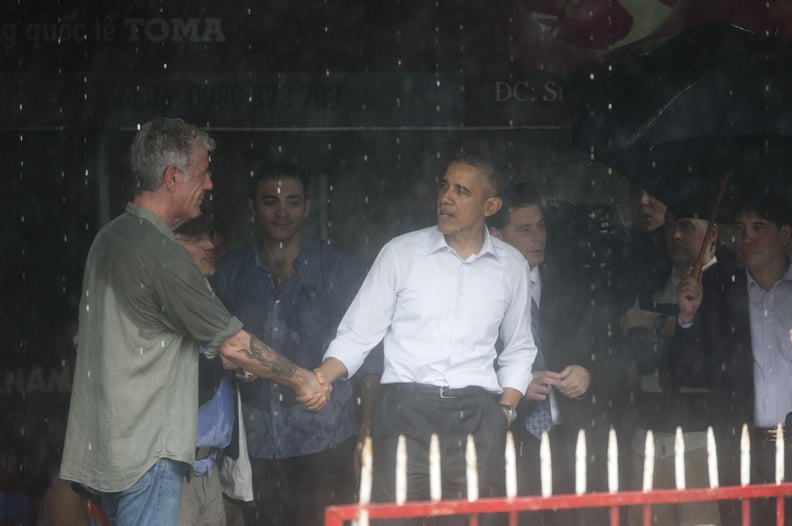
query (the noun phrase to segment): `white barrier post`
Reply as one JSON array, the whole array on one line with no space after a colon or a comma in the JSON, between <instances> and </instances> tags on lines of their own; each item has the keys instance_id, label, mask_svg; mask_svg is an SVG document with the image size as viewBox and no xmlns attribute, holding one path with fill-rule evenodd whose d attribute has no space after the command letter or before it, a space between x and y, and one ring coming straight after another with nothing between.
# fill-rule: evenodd
<instances>
[{"instance_id":1,"label":"white barrier post","mask_svg":"<svg viewBox=\"0 0 792 526\"><path fill-rule=\"evenodd\" d=\"M783 424L779 423L776 430L776 451L775 460L776 464L775 468L776 478L776 484L781 484L784 480L785 475L784 471L785 459L784 443L785 441Z\"/></svg>"},{"instance_id":2,"label":"white barrier post","mask_svg":"<svg viewBox=\"0 0 792 526\"><path fill-rule=\"evenodd\" d=\"M516 497L517 493L516 462L516 457L514 440L512 431L508 431L506 438L505 463L506 473L506 497L510 499Z\"/></svg>"},{"instance_id":3,"label":"white barrier post","mask_svg":"<svg viewBox=\"0 0 792 526\"><path fill-rule=\"evenodd\" d=\"M474 438L472 434L467 434L466 451L466 471L467 493L467 498L469 502L473 502L479 499L479 486L477 466L477 458Z\"/></svg>"},{"instance_id":4,"label":"white barrier post","mask_svg":"<svg viewBox=\"0 0 792 526\"><path fill-rule=\"evenodd\" d=\"M541 489L541 496L546 497L552 495L552 469L551 450L549 442L549 437L547 433L543 431L540 444L540 467Z\"/></svg>"},{"instance_id":5,"label":"white barrier post","mask_svg":"<svg viewBox=\"0 0 792 526\"><path fill-rule=\"evenodd\" d=\"M442 498L441 471L439 442L438 435L434 432L431 436L429 453L430 471L430 499L434 502L440 501Z\"/></svg>"},{"instance_id":6,"label":"white barrier post","mask_svg":"<svg viewBox=\"0 0 792 526\"><path fill-rule=\"evenodd\" d=\"M745 486L750 484L750 438L747 424L743 424L741 435L740 448L740 463L741 485Z\"/></svg>"},{"instance_id":7,"label":"white barrier post","mask_svg":"<svg viewBox=\"0 0 792 526\"><path fill-rule=\"evenodd\" d=\"M371 502L372 480L372 444L371 437L367 435L361 454L361 480L360 487L359 504L363 506L367 505ZM361 507L359 514L358 526L368 526L369 522L368 512L365 508Z\"/></svg>"},{"instance_id":8,"label":"white barrier post","mask_svg":"<svg viewBox=\"0 0 792 526\"><path fill-rule=\"evenodd\" d=\"M610 427L607 454L608 476L609 493L614 493L618 492L619 479L618 474L618 446L615 428Z\"/></svg>"},{"instance_id":9,"label":"white barrier post","mask_svg":"<svg viewBox=\"0 0 792 526\"><path fill-rule=\"evenodd\" d=\"M576 445L575 458L576 461L575 466L576 494L581 495L585 493L587 488L587 482L586 459L587 455L586 442L586 435L584 430L580 429L578 433Z\"/></svg>"},{"instance_id":10,"label":"white barrier post","mask_svg":"<svg viewBox=\"0 0 792 526\"><path fill-rule=\"evenodd\" d=\"M647 430L645 441L644 457L643 478L643 485L642 487L644 492L650 492L653 488L654 463L655 459L655 447L653 434L653 430Z\"/></svg>"},{"instance_id":11,"label":"white barrier post","mask_svg":"<svg viewBox=\"0 0 792 526\"><path fill-rule=\"evenodd\" d=\"M397 442L396 459L396 503L400 505L405 503L406 499L406 480L407 464L406 441L404 435L400 435Z\"/></svg>"},{"instance_id":12,"label":"white barrier post","mask_svg":"<svg viewBox=\"0 0 792 526\"><path fill-rule=\"evenodd\" d=\"M685 462L685 446L683 433L681 427L677 426L675 434L674 450L675 480L677 489L686 489Z\"/></svg>"},{"instance_id":13,"label":"white barrier post","mask_svg":"<svg viewBox=\"0 0 792 526\"><path fill-rule=\"evenodd\" d=\"M707 446L708 468L710 487L715 488L719 487L719 478L717 454L717 449L712 426L708 426L707 433Z\"/></svg>"}]
</instances>

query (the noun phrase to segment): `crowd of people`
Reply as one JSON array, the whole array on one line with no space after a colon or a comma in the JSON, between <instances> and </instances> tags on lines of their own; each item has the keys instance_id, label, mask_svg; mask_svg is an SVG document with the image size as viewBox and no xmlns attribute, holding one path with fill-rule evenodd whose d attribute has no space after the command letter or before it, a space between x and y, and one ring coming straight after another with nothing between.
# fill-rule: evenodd
<instances>
[{"instance_id":1,"label":"crowd of people","mask_svg":"<svg viewBox=\"0 0 792 526\"><path fill-rule=\"evenodd\" d=\"M325 506L355 502L362 442L370 436L373 447L372 501L392 503L396 499L397 443L404 436L407 454L407 500L430 499L429 437L438 435L444 500L466 498L466 448L469 435L475 439L480 498L505 494L505 434L514 433L520 495L539 494L539 440L547 432L553 454L553 493L575 491L575 445L579 429L587 430L588 491L607 490L606 450L608 430L616 428L620 436L622 489L641 489L645 435L651 429L655 438L655 487L673 487L675 429L683 428L688 486L706 486L706 431L712 425L718 442L722 485L739 483L739 438L743 422L752 429L754 482L774 481L775 450L771 432L792 410L792 211L781 195L747 195L732 208L733 243L706 220L708 202L672 210L636 186L631 187L632 223L619 266L597 270L554 248L565 234L546 196L522 174L504 174L492 159L472 151L458 153L439 176L436 224L392 239L384 245L367 273L349 250L311 237L303 230L311 209L310 178L292 163L262 163L252 174L247 204L252 231L250 240L224 254L223 232L201 211L205 193L213 188L210 157L216 142L204 131L179 119L159 118L142 125L130 150L136 192L125 212L98 232L86 262L80 307L77 360L60 476L81 499L100 507L112 524L247 525L320 525ZM653 506L653 525L738 524L741 516L732 501ZM521 525L607 524L606 514L562 510L520 513ZM386 521L395 524L468 524L465 516ZM774 505L760 500L753 508L755 524L769 524ZM628 524L641 524L641 509L628 509ZM481 517L483 524L504 524L504 514ZM703 276L691 273L703 246Z\"/></svg>"}]
</instances>

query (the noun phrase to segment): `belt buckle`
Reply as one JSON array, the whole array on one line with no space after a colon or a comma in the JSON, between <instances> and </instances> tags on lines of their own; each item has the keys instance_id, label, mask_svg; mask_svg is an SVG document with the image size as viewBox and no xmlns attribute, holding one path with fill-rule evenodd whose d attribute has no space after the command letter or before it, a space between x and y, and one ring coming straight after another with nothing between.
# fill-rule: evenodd
<instances>
[{"instance_id":1,"label":"belt buckle","mask_svg":"<svg viewBox=\"0 0 792 526\"><path fill-rule=\"evenodd\" d=\"M440 386L440 398L443 399L453 399L457 398L456 396L452 396L446 395L446 391L450 390L450 388L446 386Z\"/></svg>"}]
</instances>

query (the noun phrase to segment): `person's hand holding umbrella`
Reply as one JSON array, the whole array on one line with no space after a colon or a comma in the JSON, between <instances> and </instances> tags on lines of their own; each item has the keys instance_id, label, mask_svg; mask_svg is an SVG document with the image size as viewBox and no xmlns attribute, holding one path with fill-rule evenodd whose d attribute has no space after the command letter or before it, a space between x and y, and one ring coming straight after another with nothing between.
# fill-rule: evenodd
<instances>
[{"instance_id":1,"label":"person's hand holding umbrella","mask_svg":"<svg viewBox=\"0 0 792 526\"><path fill-rule=\"evenodd\" d=\"M678 318L679 322L686 326L693 323L696 315L703 299L703 288L699 277L695 277L691 274L682 280L677 287L676 291L677 303L679 309Z\"/></svg>"}]
</instances>

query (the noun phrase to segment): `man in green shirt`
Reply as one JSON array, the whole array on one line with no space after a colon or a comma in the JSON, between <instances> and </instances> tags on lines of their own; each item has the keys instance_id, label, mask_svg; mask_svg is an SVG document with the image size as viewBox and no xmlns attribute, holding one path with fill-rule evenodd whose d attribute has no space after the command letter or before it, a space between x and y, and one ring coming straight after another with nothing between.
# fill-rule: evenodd
<instances>
[{"instance_id":1,"label":"man in green shirt","mask_svg":"<svg viewBox=\"0 0 792 526\"><path fill-rule=\"evenodd\" d=\"M79 316L78 353L60 477L95 492L114 524L177 524L182 482L194 460L197 422L198 345L203 345L208 358L219 354L226 367L242 369L294 389L309 410L319 410L327 402L331 388L306 369L300 368L242 329L242 323L227 312L187 253L176 243L173 229L199 215L204 193L212 188L209 154L216 145L207 133L181 120L160 118L143 125L132 143L131 156L136 193L126 212L100 230L95 239L86 262Z\"/></svg>"}]
</instances>

